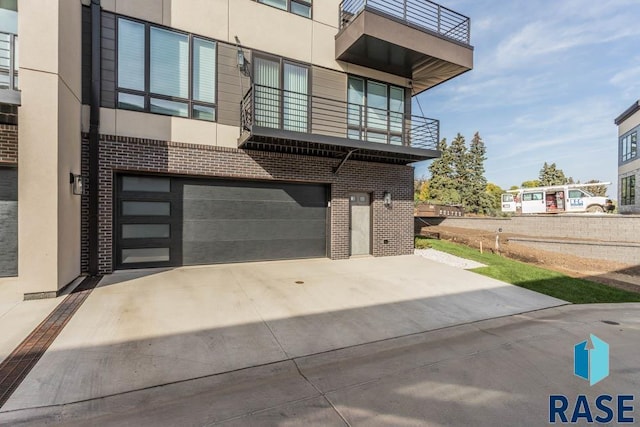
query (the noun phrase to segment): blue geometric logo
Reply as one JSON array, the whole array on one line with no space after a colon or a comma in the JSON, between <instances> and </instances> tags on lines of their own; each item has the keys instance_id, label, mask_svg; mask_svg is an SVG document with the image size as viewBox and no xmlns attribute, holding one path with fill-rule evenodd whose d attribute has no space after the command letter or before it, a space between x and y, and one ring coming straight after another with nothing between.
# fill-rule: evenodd
<instances>
[{"instance_id":1,"label":"blue geometric logo","mask_svg":"<svg viewBox=\"0 0 640 427\"><path fill-rule=\"evenodd\" d=\"M590 339L592 344L592 348L587 348L588 340L579 343L574 346L574 375L589 381L590 385L592 386L605 378L609 375L609 344L590 333Z\"/></svg>"}]
</instances>

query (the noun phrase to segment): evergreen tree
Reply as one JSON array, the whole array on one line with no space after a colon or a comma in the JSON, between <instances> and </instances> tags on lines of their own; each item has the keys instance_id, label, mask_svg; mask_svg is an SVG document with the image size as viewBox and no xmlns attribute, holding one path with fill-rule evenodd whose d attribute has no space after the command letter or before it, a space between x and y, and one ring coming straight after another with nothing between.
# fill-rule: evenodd
<instances>
[{"instance_id":1,"label":"evergreen tree","mask_svg":"<svg viewBox=\"0 0 640 427\"><path fill-rule=\"evenodd\" d=\"M476 132L471 142L469 150L466 156L467 177L463 183L464 187L460 190L465 208L470 212L477 213L486 213L491 209L492 203L491 198L486 191L487 187L487 181L484 175L485 171L484 162L486 159L486 148L478 132Z\"/></svg>"},{"instance_id":2,"label":"evergreen tree","mask_svg":"<svg viewBox=\"0 0 640 427\"><path fill-rule=\"evenodd\" d=\"M546 161L540 171L539 179L541 186L563 185L568 183L569 181L562 170L557 168L555 162L549 165Z\"/></svg>"},{"instance_id":3,"label":"evergreen tree","mask_svg":"<svg viewBox=\"0 0 640 427\"><path fill-rule=\"evenodd\" d=\"M445 137L439 143L437 148L441 153L441 157L437 158L430 164L429 169L431 173L431 178L429 184L430 198L444 204L455 204L460 203L460 196L456 188L455 178L452 154Z\"/></svg>"}]
</instances>

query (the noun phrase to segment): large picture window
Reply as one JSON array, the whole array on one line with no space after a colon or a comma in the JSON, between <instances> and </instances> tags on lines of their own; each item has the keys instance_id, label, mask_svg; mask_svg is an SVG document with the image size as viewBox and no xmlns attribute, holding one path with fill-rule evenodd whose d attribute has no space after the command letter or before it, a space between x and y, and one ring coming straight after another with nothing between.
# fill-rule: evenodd
<instances>
[{"instance_id":1,"label":"large picture window","mask_svg":"<svg viewBox=\"0 0 640 427\"><path fill-rule=\"evenodd\" d=\"M216 95L216 42L199 37L124 18L117 18L117 64L117 107L120 108L211 121L215 121Z\"/></svg>"},{"instance_id":2,"label":"large picture window","mask_svg":"<svg viewBox=\"0 0 640 427\"><path fill-rule=\"evenodd\" d=\"M403 138L405 101L403 88L357 77L348 77L348 134L349 138L396 145L403 145Z\"/></svg>"},{"instance_id":3,"label":"large picture window","mask_svg":"<svg viewBox=\"0 0 640 427\"><path fill-rule=\"evenodd\" d=\"M636 176L632 174L631 176L625 177L621 179L621 187L620 191L621 199L621 205L635 205L635 194Z\"/></svg>"},{"instance_id":4,"label":"large picture window","mask_svg":"<svg viewBox=\"0 0 640 427\"><path fill-rule=\"evenodd\" d=\"M304 17L311 18L312 4L312 0L256 0L260 3L266 4Z\"/></svg>"},{"instance_id":5,"label":"large picture window","mask_svg":"<svg viewBox=\"0 0 640 427\"><path fill-rule=\"evenodd\" d=\"M623 162L634 159L637 155L637 131L633 131L624 136L620 140L620 155Z\"/></svg>"}]
</instances>

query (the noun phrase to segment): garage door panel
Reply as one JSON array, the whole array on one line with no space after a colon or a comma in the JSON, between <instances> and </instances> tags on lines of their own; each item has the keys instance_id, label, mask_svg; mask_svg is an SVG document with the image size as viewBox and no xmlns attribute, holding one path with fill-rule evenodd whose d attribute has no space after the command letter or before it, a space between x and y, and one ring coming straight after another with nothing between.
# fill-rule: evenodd
<instances>
[{"instance_id":1,"label":"garage door panel","mask_svg":"<svg viewBox=\"0 0 640 427\"><path fill-rule=\"evenodd\" d=\"M261 183L248 183L238 182L228 183L220 182L207 185L201 184L197 185L185 184L183 191L185 201L190 200L210 200L256 202L262 201L275 202L293 202L301 206L310 207L324 207L325 193L325 186L315 185L285 184Z\"/></svg>"},{"instance_id":2,"label":"garage door panel","mask_svg":"<svg viewBox=\"0 0 640 427\"><path fill-rule=\"evenodd\" d=\"M305 240L297 239L295 240L285 240L269 241L259 240L204 242L184 242L183 249L183 258L185 265L238 262L319 257L320 252L324 253L325 239L313 239Z\"/></svg>"},{"instance_id":3,"label":"garage door panel","mask_svg":"<svg viewBox=\"0 0 640 427\"><path fill-rule=\"evenodd\" d=\"M277 202L267 201L245 201L197 200L185 200L183 205L184 211L183 216L184 220L196 220L205 219L213 217L220 219L234 219L239 218L241 214L243 218L256 220L267 219L286 219L304 217L304 218L325 220L326 216L326 210L325 206L315 207L308 207L302 206L296 202L288 201Z\"/></svg>"},{"instance_id":4,"label":"garage door panel","mask_svg":"<svg viewBox=\"0 0 640 427\"><path fill-rule=\"evenodd\" d=\"M128 180L126 186L121 177L119 182L118 209L115 213L118 230L118 264L124 268L151 266L160 263L168 265L183 265L319 257L326 257L327 211L327 185L285 183L273 181L267 182L236 181L216 179L194 179L173 177L170 184L149 178ZM148 253L129 249L148 248ZM168 256L166 249L161 254L161 248L171 248ZM165 192L153 191L158 187Z\"/></svg>"},{"instance_id":5,"label":"garage door panel","mask_svg":"<svg viewBox=\"0 0 640 427\"><path fill-rule=\"evenodd\" d=\"M209 220L207 221L185 221L183 228L183 241L207 241L220 240L224 241L235 240L254 240L303 239L316 238L323 235L326 227L325 221L293 220L272 221L268 220Z\"/></svg>"}]
</instances>

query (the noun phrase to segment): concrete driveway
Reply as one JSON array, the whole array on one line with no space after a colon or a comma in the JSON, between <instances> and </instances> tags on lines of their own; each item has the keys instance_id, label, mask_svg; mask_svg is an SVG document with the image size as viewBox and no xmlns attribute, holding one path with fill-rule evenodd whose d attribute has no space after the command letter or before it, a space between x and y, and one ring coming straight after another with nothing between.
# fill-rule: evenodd
<instances>
[{"instance_id":1,"label":"concrete driveway","mask_svg":"<svg viewBox=\"0 0 640 427\"><path fill-rule=\"evenodd\" d=\"M565 302L462 270L436 263L417 256L385 258L366 258L336 261L322 259L180 268L164 271L121 272L105 277L85 302L0 412L67 404L142 390L247 368L254 368L271 374L278 361L288 373L293 359L472 322L561 305Z\"/></svg>"}]
</instances>

